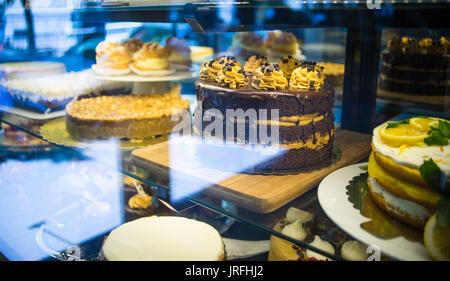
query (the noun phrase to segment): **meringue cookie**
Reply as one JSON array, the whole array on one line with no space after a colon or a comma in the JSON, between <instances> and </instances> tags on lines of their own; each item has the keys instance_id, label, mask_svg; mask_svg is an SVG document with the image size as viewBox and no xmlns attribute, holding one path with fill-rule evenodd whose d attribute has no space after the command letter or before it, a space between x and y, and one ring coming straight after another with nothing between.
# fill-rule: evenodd
<instances>
[{"instance_id":1,"label":"meringue cookie","mask_svg":"<svg viewBox=\"0 0 450 281\"><path fill-rule=\"evenodd\" d=\"M302 241L306 238L307 234L303 227L301 222L299 218L292 223L285 226L284 227L281 232L283 234L297 240Z\"/></svg>"},{"instance_id":2,"label":"meringue cookie","mask_svg":"<svg viewBox=\"0 0 450 281\"><path fill-rule=\"evenodd\" d=\"M351 261L366 261L368 257L367 250L367 246L357 241L353 240L349 240L344 243L341 248L341 256L345 259Z\"/></svg>"},{"instance_id":3,"label":"meringue cookie","mask_svg":"<svg viewBox=\"0 0 450 281\"><path fill-rule=\"evenodd\" d=\"M294 207L290 207L287 212L286 215L285 219L290 222L293 222L297 220L300 220L302 224L312 221L314 217L314 215L308 212Z\"/></svg>"}]
</instances>

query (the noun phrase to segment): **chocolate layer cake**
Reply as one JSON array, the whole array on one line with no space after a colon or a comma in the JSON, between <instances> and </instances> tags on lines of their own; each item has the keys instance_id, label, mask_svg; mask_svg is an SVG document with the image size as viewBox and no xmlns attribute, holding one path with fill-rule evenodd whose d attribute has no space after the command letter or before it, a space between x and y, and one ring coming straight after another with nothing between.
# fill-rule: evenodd
<instances>
[{"instance_id":1,"label":"chocolate layer cake","mask_svg":"<svg viewBox=\"0 0 450 281\"><path fill-rule=\"evenodd\" d=\"M211 139L215 139L214 145L220 145L226 143L224 150L217 149L208 151L215 154L225 161L228 153L227 148L234 146L242 152L239 162L245 162L250 171L269 170L267 171L294 170L329 164L331 158L334 133L334 117L332 111L334 96L334 88L323 80L322 68L315 63L300 63L298 68L294 68L291 74L283 74L278 65L266 63L255 70L252 77L248 76L239 66L232 62L233 58L227 57L224 62L224 68L217 75L217 82L206 79L207 75L206 71L212 72L214 64L220 64L220 58L213 62L208 70L205 65L201 74L202 79L196 84L199 106L196 111L194 128L197 135ZM278 129L278 153L272 157L264 157L267 153L266 149L270 147L271 143L267 143L266 137L274 136L271 128ZM222 83L221 79L233 83L223 76L238 74L240 70L244 81L248 78L248 82L231 89ZM216 132L205 134L205 129L223 116L221 134ZM237 117L229 115L240 111L245 114ZM283 75L292 76L289 83ZM278 115L272 115L272 110L278 110ZM257 161L262 158L271 160L263 161ZM232 124L232 131L226 125ZM197 114L201 114L202 119L198 118ZM209 116L212 112L216 116ZM260 130L267 130L266 134Z\"/></svg>"},{"instance_id":2,"label":"chocolate layer cake","mask_svg":"<svg viewBox=\"0 0 450 281\"><path fill-rule=\"evenodd\" d=\"M450 87L449 80L450 76L449 67L450 66L449 43L447 39L443 37L438 40L433 40L429 38L424 38L420 42L408 37L394 38L389 41L387 50L382 53L382 63L380 71L380 83L381 95L386 96L407 98L413 96L412 100L430 103L444 103L447 97L450 93Z\"/></svg>"}]
</instances>

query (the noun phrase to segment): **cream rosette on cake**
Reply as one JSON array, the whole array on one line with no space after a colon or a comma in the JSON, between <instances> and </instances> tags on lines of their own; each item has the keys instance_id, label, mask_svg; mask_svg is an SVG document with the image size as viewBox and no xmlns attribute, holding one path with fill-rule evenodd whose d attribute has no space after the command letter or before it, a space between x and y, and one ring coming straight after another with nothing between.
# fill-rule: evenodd
<instances>
[{"instance_id":1,"label":"cream rosette on cake","mask_svg":"<svg viewBox=\"0 0 450 281\"><path fill-rule=\"evenodd\" d=\"M253 88L261 90L268 90L285 91L288 86L288 82L280 68L278 64L265 64L256 70L253 76L251 84Z\"/></svg>"},{"instance_id":2,"label":"cream rosette on cake","mask_svg":"<svg viewBox=\"0 0 450 281\"><path fill-rule=\"evenodd\" d=\"M318 91L322 89L324 85L325 77L323 73L324 67L314 62L304 62L292 72L289 84L290 91L306 91L304 90Z\"/></svg>"},{"instance_id":3,"label":"cream rosette on cake","mask_svg":"<svg viewBox=\"0 0 450 281\"><path fill-rule=\"evenodd\" d=\"M249 80L247 76L240 65L235 62L231 62L229 63L225 63L221 70L218 72L216 80L217 84L220 86L233 89L237 89L242 88L248 86Z\"/></svg>"},{"instance_id":4,"label":"cream rosette on cake","mask_svg":"<svg viewBox=\"0 0 450 281\"><path fill-rule=\"evenodd\" d=\"M282 58L279 63L280 69L282 70L284 75L289 82L292 73L295 69L299 67L301 63L300 62L298 59L293 57L289 55Z\"/></svg>"},{"instance_id":5,"label":"cream rosette on cake","mask_svg":"<svg viewBox=\"0 0 450 281\"><path fill-rule=\"evenodd\" d=\"M262 66L269 62L267 58L264 56L258 55L254 55L252 56L246 60L244 67L244 71L248 74L246 75L252 76L256 70L257 69Z\"/></svg>"}]
</instances>

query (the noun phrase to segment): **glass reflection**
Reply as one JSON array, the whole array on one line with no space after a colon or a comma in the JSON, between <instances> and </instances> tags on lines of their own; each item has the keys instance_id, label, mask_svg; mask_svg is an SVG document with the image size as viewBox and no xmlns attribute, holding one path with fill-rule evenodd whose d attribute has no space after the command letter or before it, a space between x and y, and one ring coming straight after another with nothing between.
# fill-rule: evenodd
<instances>
[{"instance_id":1,"label":"glass reflection","mask_svg":"<svg viewBox=\"0 0 450 281\"><path fill-rule=\"evenodd\" d=\"M10 260L40 260L50 258L68 258L59 253L68 249L79 258L83 258L82 253L78 245L91 240L109 231L124 222L123 185L122 174L117 172L120 155L111 151L87 150L90 161L69 151L60 152L54 155L27 156L22 154L17 158L9 158L0 163L0 238L0 251ZM108 163L108 167L99 163L102 162Z\"/></svg>"}]
</instances>

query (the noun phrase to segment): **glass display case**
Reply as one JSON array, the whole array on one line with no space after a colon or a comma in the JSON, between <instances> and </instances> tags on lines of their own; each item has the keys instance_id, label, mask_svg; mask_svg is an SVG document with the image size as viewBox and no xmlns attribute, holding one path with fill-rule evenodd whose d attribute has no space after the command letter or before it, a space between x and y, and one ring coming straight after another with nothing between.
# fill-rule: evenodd
<instances>
[{"instance_id":1,"label":"glass display case","mask_svg":"<svg viewBox=\"0 0 450 281\"><path fill-rule=\"evenodd\" d=\"M133 1L129 0L77 1L1 1L0 56L0 260L237 260L241 261L378 260L450 260L449 170L450 160L449 21L445 20L450 8L448 1Z\"/></svg>"}]
</instances>

